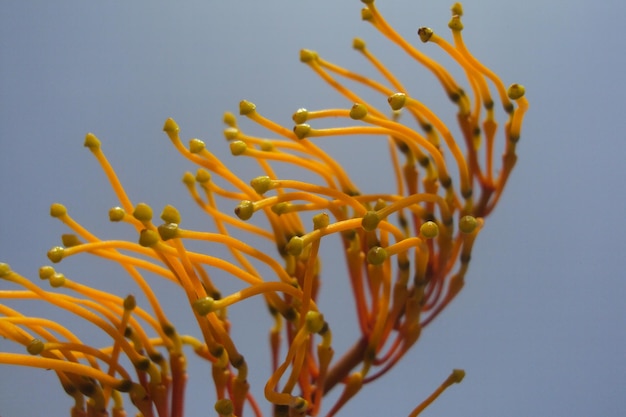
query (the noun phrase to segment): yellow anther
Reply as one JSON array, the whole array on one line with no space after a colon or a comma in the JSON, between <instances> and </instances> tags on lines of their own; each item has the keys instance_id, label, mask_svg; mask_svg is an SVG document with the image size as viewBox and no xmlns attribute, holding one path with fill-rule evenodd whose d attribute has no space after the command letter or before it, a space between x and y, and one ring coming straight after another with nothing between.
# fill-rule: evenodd
<instances>
[{"instance_id":1,"label":"yellow anther","mask_svg":"<svg viewBox=\"0 0 626 417\"><path fill-rule=\"evenodd\" d=\"M179 128L178 124L172 118L168 118L165 122L163 127L163 131L169 134L172 133L178 133L180 129Z\"/></svg>"},{"instance_id":2,"label":"yellow anther","mask_svg":"<svg viewBox=\"0 0 626 417\"><path fill-rule=\"evenodd\" d=\"M225 138L229 141L232 140L237 139L239 136L240 130L234 127L227 127L229 128L224 129L223 133Z\"/></svg>"},{"instance_id":3,"label":"yellow anther","mask_svg":"<svg viewBox=\"0 0 626 417\"><path fill-rule=\"evenodd\" d=\"M384 263L388 256L387 251L381 247L377 246L370 249L367 254L367 260L369 264L376 265L380 265Z\"/></svg>"},{"instance_id":4,"label":"yellow anther","mask_svg":"<svg viewBox=\"0 0 626 417\"><path fill-rule=\"evenodd\" d=\"M381 220L381 219L377 212L375 211L368 211L364 216L362 220L361 224L364 230L368 231L372 231L376 229Z\"/></svg>"},{"instance_id":5,"label":"yellow anther","mask_svg":"<svg viewBox=\"0 0 626 417\"><path fill-rule=\"evenodd\" d=\"M461 3L459 2L457 2L452 5L451 10L452 14L455 15L462 16L463 14L463 8Z\"/></svg>"},{"instance_id":6,"label":"yellow anther","mask_svg":"<svg viewBox=\"0 0 626 417\"><path fill-rule=\"evenodd\" d=\"M252 201L246 200L242 200L237 206L234 211L238 218L245 221L251 218L254 213L254 205Z\"/></svg>"},{"instance_id":7,"label":"yellow anther","mask_svg":"<svg viewBox=\"0 0 626 417\"><path fill-rule=\"evenodd\" d=\"M196 154L202 152L206 147L205 143L201 140L196 138L189 140L189 150L191 153Z\"/></svg>"},{"instance_id":8,"label":"yellow anther","mask_svg":"<svg viewBox=\"0 0 626 417\"><path fill-rule=\"evenodd\" d=\"M74 234L62 234L61 238L62 242L62 244L66 247L71 247L80 245L84 242L81 242L79 238Z\"/></svg>"},{"instance_id":9,"label":"yellow anther","mask_svg":"<svg viewBox=\"0 0 626 417\"><path fill-rule=\"evenodd\" d=\"M129 311L131 311L135 309L136 305L136 300L134 296L135 295L130 294L125 297L123 304L124 310Z\"/></svg>"},{"instance_id":10,"label":"yellow anther","mask_svg":"<svg viewBox=\"0 0 626 417\"><path fill-rule=\"evenodd\" d=\"M323 314L316 311L307 311L305 319L306 328L309 333L317 333L321 331L324 326L325 321Z\"/></svg>"},{"instance_id":11,"label":"yellow anther","mask_svg":"<svg viewBox=\"0 0 626 417\"><path fill-rule=\"evenodd\" d=\"M318 214L313 216L313 219L312 217L314 228L315 230L324 228L328 226L330 221L329 215L326 213L320 213Z\"/></svg>"},{"instance_id":12,"label":"yellow anther","mask_svg":"<svg viewBox=\"0 0 626 417\"><path fill-rule=\"evenodd\" d=\"M434 31L430 28L426 27L422 27L420 28L419 28L417 33L420 38L421 41L425 43L428 42L434 33Z\"/></svg>"},{"instance_id":13,"label":"yellow anther","mask_svg":"<svg viewBox=\"0 0 626 417\"><path fill-rule=\"evenodd\" d=\"M359 38L354 38L353 41L353 48L357 50L361 51L366 49L366 42Z\"/></svg>"},{"instance_id":14,"label":"yellow anther","mask_svg":"<svg viewBox=\"0 0 626 417\"><path fill-rule=\"evenodd\" d=\"M140 233L140 237L138 242L141 246L146 247L151 247L155 245L159 242L159 235L155 231L148 229L143 229Z\"/></svg>"},{"instance_id":15,"label":"yellow anther","mask_svg":"<svg viewBox=\"0 0 626 417\"><path fill-rule=\"evenodd\" d=\"M195 180L199 182L200 183L206 183L210 181L211 179L211 174L210 172L206 170L201 168L202 169L198 169L196 173Z\"/></svg>"},{"instance_id":16,"label":"yellow anther","mask_svg":"<svg viewBox=\"0 0 626 417\"><path fill-rule=\"evenodd\" d=\"M374 16L373 15L370 9L366 8L363 8L361 11L361 19L365 21L369 21L373 19Z\"/></svg>"},{"instance_id":17,"label":"yellow anther","mask_svg":"<svg viewBox=\"0 0 626 417\"><path fill-rule=\"evenodd\" d=\"M51 217L58 218L66 215L67 214L67 210L65 206L61 204L57 203L55 203L50 206L50 213Z\"/></svg>"},{"instance_id":18,"label":"yellow anther","mask_svg":"<svg viewBox=\"0 0 626 417\"><path fill-rule=\"evenodd\" d=\"M252 113L256 111L256 106L255 104L251 102L246 100L242 100L239 105L239 109L240 115L247 115Z\"/></svg>"},{"instance_id":19,"label":"yellow anther","mask_svg":"<svg viewBox=\"0 0 626 417\"><path fill-rule=\"evenodd\" d=\"M89 148L91 151L96 150L100 148L101 144L100 140L93 134L92 133L88 133L85 137L84 146Z\"/></svg>"},{"instance_id":20,"label":"yellow anther","mask_svg":"<svg viewBox=\"0 0 626 417\"><path fill-rule=\"evenodd\" d=\"M238 140L230 142L230 149L231 153L233 156L237 156L243 154L247 149L247 145L245 142Z\"/></svg>"},{"instance_id":21,"label":"yellow anther","mask_svg":"<svg viewBox=\"0 0 626 417\"><path fill-rule=\"evenodd\" d=\"M448 24L448 27L453 31L462 31L464 27L463 28L463 24L459 15L453 15L451 19Z\"/></svg>"},{"instance_id":22,"label":"yellow anther","mask_svg":"<svg viewBox=\"0 0 626 417\"><path fill-rule=\"evenodd\" d=\"M401 109L405 106L406 100L406 94L402 93L395 93L388 98L388 102L392 110L396 111Z\"/></svg>"},{"instance_id":23,"label":"yellow anther","mask_svg":"<svg viewBox=\"0 0 626 417\"><path fill-rule=\"evenodd\" d=\"M298 256L303 252L304 246L304 241L301 237L295 236L289 240L289 241L286 246L286 251L290 254L294 256Z\"/></svg>"},{"instance_id":24,"label":"yellow anther","mask_svg":"<svg viewBox=\"0 0 626 417\"><path fill-rule=\"evenodd\" d=\"M109 210L108 214L109 216L109 220L113 222L118 222L123 220L126 214L125 210L123 208L119 207L114 207L110 209Z\"/></svg>"},{"instance_id":25,"label":"yellow anther","mask_svg":"<svg viewBox=\"0 0 626 417\"><path fill-rule=\"evenodd\" d=\"M420 234L425 238L430 239L435 237L438 235L439 229L436 223L432 221L427 221L420 226Z\"/></svg>"},{"instance_id":26,"label":"yellow anther","mask_svg":"<svg viewBox=\"0 0 626 417\"><path fill-rule=\"evenodd\" d=\"M9 265L5 263L0 263L0 277L4 278L5 277L12 273L11 269Z\"/></svg>"},{"instance_id":27,"label":"yellow anther","mask_svg":"<svg viewBox=\"0 0 626 417\"><path fill-rule=\"evenodd\" d=\"M66 281L64 274L60 273L54 273L53 275L49 277L49 283L51 287L55 288L59 288L64 286Z\"/></svg>"},{"instance_id":28,"label":"yellow anther","mask_svg":"<svg viewBox=\"0 0 626 417\"><path fill-rule=\"evenodd\" d=\"M225 398L218 400L215 404L214 408L217 413L218 413L220 417L228 417L232 416L234 411L234 407L232 401L229 399Z\"/></svg>"},{"instance_id":29,"label":"yellow anther","mask_svg":"<svg viewBox=\"0 0 626 417\"><path fill-rule=\"evenodd\" d=\"M200 298L193 302L193 306L194 310L201 316L204 316L214 311L215 301L212 297L206 297Z\"/></svg>"},{"instance_id":30,"label":"yellow anther","mask_svg":"<svg viewBox=\"0 0 626 417\"><path fill-rule=\"evenodd\" d=\"M51 262L56 263L60 262L63 258L65 249L63 247L57 246L52 248L47 252L47 256Z\"/></svg>"},{"instance_id":31,"label":"yellow anther","mask_svg":"<svg viewBox=\"0 0 626 417\"><path fill-rule=\"evenodd\" d=\"M181 221L181 217L179 212L175 207L170 205L166 205L163 210L160 216L161 220L162 220L167 223L174 223L179 224Z\"/></svg>"},{"instance_id":32,"label":"yellow anther","mask_svg":"<svg viewBox=\"0 0 626 417\"><path fill-rule=\"evenodd\" d=\"M472 216L468 215L461 217L459 224L459 228L462 233L471 233L475 230L478 225L478 222L476 218Z\"/></svg>"},{"instance_id":33,"label":"yellow anther","mask_svg":"<svg viewBox=\"0 0 626 417\"><path fill-rule=\"evenodd\" d=\"M275 214L280 215L286 213L289 208L291 204L286 202L281 202L271 206L271 209Z\"/></svg>"},{"instance_id":34,"label":"yellow anther","mask_svg":"<svg viewBox=\"0 0 626 417\"><path fill-rule=\"evenodd\" d=\"M525 87L519 84L513 84L507 89L507 94L510 99L515 100L522 98L525 94Z\"/></svg>"},{"instance_id":35,"label":"yellow anther","mask_svg":"<svg viewBox=\"0 0 626 417\"><path fill-rule=\"evenodd\" d=\"M32 355L38 355L44 350L45 346L44 342L39 339L32 339L26 347L27 352Z\"/></svg>"},{"instance_id":36,"label":"yellow anther","mask_svg":"<svg viewBox=\"0 0 626 417\"><path fill-rule=\"evenodd\" d=\"M251 180L250 184L255 191L260 195L262 195L273 187L273 182L269 176L260 176Z\"/></svg>"},{"instance_id":37,"label":"yellow anther","mask_svg":"<svg viewBox=\"0 0 626 417\"><path fill-rule=\"evenodd\" d=\"M308 110L304 108L299 108L301 109L296 110L292 116L292 120L297 124L301 124L307 121L308 117Z\"/></svg>"},{"instance_id":38,"label":"yellow anther","mask_svg":"<svg viewBox=\"0 0 626 417\"><path fill-rule=\"evenodd\" d=\"M294 125L293 131L298 138L298 139L302 139L306 138L309 134L311 130L311 126L307 124L299 124L295 126Z\"/></svg>"},{"instance_id":39,"label":"yellow anther","mask_svg":"<svg viewBox=\"0 0 626 417\"><path fill-rule=\"evenodd\" d=\"M364 105L359 103L355 103L352 107L350 111L350 117L355 120L360 120L366 117L368 113L367 107Z\"/></svg>"},{"instance_id":40,"label":"yellow anther","mask_svg":"<svg viewBox=\"0 0 626 417\"><path fill-rule=\"evenodd\" d=\"M307 63L318 60L318 56L316 52L311 50L306 49L302 49L301 51L300 49L300 61L304 63Z\"/></svg>"},{"instance_id":41,"label":"yellow anther","mask_svg":"<svg viewBox=\"0 0 626 417\"><path fill-rule=\"evenodd\" d=\"M178 224L174 223L166 223L161 225L157 228L159 235L163 241L168 241L166 240L177 238L179 235L179 231Z\"/></svg>"},{"instance_id":42,"label":"yellow anther","mask_svg":"<svg viewBox=\"0 0 626 417\"><path fill-rule=\"evenodd\" d=\"M153 214L152 210L150 206L144 203L138 203L135 208L132 214L134 218L142 222L148 222L152 220Z\"/></svg>"},{"instance_id":43,"label":"yellow anther","mask_svg":"<svg viewBox=\"0 0 626 417\"><path fill-rule=\"evenodd\" d=\"M231 127L236 127L236 118L234 114L230 112L225 112L223 118L223 122L227 125Z\"/></svg>"},{"instance_id":44,"label":"yellow anther","mask_svg":"<svg viewBox=\"0 0 626 417\"><path fill-rule=\"evenodd\" d=\"M42 280L46 280L50 278L55 272L54 268L51 266L43 266L39 268L39 278Z\"/></svg>"}]
</instances>

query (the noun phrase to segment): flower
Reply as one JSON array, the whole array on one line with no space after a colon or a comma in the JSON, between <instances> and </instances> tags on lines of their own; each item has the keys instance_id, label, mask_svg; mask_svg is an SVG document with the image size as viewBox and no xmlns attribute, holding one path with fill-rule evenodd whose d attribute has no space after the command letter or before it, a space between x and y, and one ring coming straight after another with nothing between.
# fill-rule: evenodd
<instances>
[{"instance_id":1,"label":"flower","mask_svg":"<svg viewBox=\"0 0 626 417\"><path fill-rule=\"evenodd\" d=\"M224 133L234 156L252 158L263 173L247 183L195 138L183 145L178 124L169 118L162 127L177 151L199 168L182 179L192 198L214 223L213 232L183 229L179 210L167 205L155 221L152 208L144 203L133 204L101 149L100 139L88 133L84 143L99 162L120 203L109 211L110 221L126 224L136 231L137 241L99 239L71 217L62 204L53 204L49 213L73 231L47 253L52 264L84 252L118 263L132 279L146 302L139 304L134 295L123 297L75 282L51 266L41 267L39 276L53 288L49 291L0 263L0 277L22 289L0 290L0 299L37 299L80 317L108 336L112 345L101 349L88 344L60 323L40 317L31 317L0 303L0 335L26 347L27 354L0 352L0 363L52 369L73 401L72 416L125 415L124 392L142 416L183 416L188 345L212 370L216 412L221 416L242 416L246 410L261 416L261 407L250 391L245 349L232 338L231 327L250 324L229 322L228 308L250 297L262 296L275 323L269 330L272 366L263 394L277 416L320 415L325 394L338 385L343 392L326 413L333 416L366 385L390 370L419 339L422 329L433 321L462 289L476 237L499 200L516 161L516 148L527 103L522 86L514 84L506 90L500 79L469 53L462 40L461 4L452 7L453 46L428 28L419 28L418 37L443 49L465 72L471 90L462 89L447 69L409 44L384 19L371 0L367 0L361 16L433 74L456 107L461 142L442 119L407 90L359 38L352 44L378 71L382 81L375 81L325 60L314 51L302 50L299 59L352 104L346 108L295 111L293 129L265 118L251 101L241 101L238 113L275 135L267 140L246 132L235 115L226 113ZM363 192L340 164L315 143L319 136L374 135L387 141L393 169L393 187L373 193ZM360 335L349 350L335 357L332 336L337 330L317 304L321 292L332 291L332 283L322 283L320 246L334 236L341 241ZM198 324L198 335L179 334L145 275L154 274L174 283L188 299L189 315ZM389 108L369 102L342 83L345 78L386 98ZM409 414L417 415L451 384L461 382L465 372L456 369L435 392ZM241 282L241 289L223 295L211 275L218 270ZM507 119L500 135L490 85L494 87ZM229 250L232 261L195 249L197 243ZM504 142L502 165L496 174L494 154L498 138ZM276 174L277 164L291 165L294 180ZM327 127L331 118L340 126Z\"/></svg>"}]
</instances>

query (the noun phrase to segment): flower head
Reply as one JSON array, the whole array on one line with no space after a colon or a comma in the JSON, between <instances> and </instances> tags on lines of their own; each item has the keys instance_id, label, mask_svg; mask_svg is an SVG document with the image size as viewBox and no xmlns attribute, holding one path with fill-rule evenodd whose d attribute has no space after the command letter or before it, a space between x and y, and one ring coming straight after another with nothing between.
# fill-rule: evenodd
<instances>
[{"instance_id":1,"label":"flower head","mask_svg":"<svg viewBox=\"0 0 626 417\"><path fill-rule=\"evenodd\" d=\"M404 86L359 38L352 45L380 74L379 82L327 61L314 51L302 50L299 58L351 104L343 108L314 110L300 109L293 114L294 126L283 126L269 119L250 101L240 101L239 116L226 113L224 134L235 157L252 159L262 174L248 181L239 177L197 138L184 145L177 122L168 118L162 128L178 152L198 167L196 173L186 173L182 179L192 198L214 223L212 232L182 228L182 216L174 206L164 207L157 221L149 204L132 202L106 158L96 135L88 134L84 143L101 165L120 202L108 212L111 221L123 223L136 230L137 241L101 240L73 219L62 204L53 204L50 213L73 231L47 253L52 264L85 252L120 264L141 292L146 305L139 305L132 295L123 297L80 284L48 265L41 268L39 277L53 288L48 290L0 264L0 277L22 288L0 291L1 299L38 299L74 314L106 333L112 345L98 349L81 340L59 322L27 316L0 303L0 334L26 347L27 354L0 353L0 363L52 369L74 401L73 416L124 415L123 392L143 416L182 416L187 363L184 346L190 346L212 371L216 412L221 416L241 416L248 407L256 416L262 413L249 388L245 346L238 346L229 330L250 324L229 322L228 308L251 297L263 297L274 323L270 330L272 371L263 390L275 416L320 415L325 394L339 385L342 393L326 412L332 416L366 384L377 379L394 366L419 339L422 328L430 324L462 289L476 238L488 214L495 208L516 161L516 148L527 103L522 86L515 84L506 89L498 77L470 54L462 39L461 4L453 5L451 23L453 45L426 27L417 31L420 40L442 49L464 70L470 89L463 90L447 69L414 47L390 27L371 0L363 8L361 17L433 74L456 107L458 129L454 129ZM389 189L364 192L343 166L316 144L320 137L340 137L352 135L372 135L387 143L393 171ZM351 289L359 336L350 349L335 356L332 334L338 330L316 303L321 293L332 290L332 281L322 283L321 244L339 239ZM150 285L147 272L173 282L187 298L189 316L200 329L197 335L179 334ZM211 276L218 271L241 283L241 289L223 294ZM461 381L465 372L456 369L440 388L410 414L415 416L448 386ZM345 85L344 79L380 94L380 100L369 102ZM247 133L242 118L267 129L269 139ZM505 142L501 167L495 168L496 141ZM497 98L507 119L500 130L496 121ZM291 166L289 178L276 174L277 164ZM213 255L213 247L226 248L232 260ZM355 157L366 150L354 149Z\"/></svg>"}]
</instances>

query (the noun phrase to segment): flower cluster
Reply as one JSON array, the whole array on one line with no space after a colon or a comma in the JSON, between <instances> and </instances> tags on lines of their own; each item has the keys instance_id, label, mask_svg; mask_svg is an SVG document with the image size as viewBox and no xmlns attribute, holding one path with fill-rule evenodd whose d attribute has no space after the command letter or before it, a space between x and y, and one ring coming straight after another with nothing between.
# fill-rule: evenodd
<instances>
[{"instance_id":1,"label":"flower cluster","mask_svg":"<svg viewBox=\"0 0 626 417\"><path fill-rule=\"evenodd\" d=\"M248 182L236 175L197 138L183 145L176 122L168 118L163 129L179 153L199 167L195 173L185 173L183 181L193 199L215 224L213 232L183 229L177 208L166 205L156 222L150 205L131 202L93 134L86 135L85 144L101 165L120 202L109 211L110 221L124 223L137 231L137 241L102 240L73 219L62 204L53 204L50 213L73 232L63 236L63 244L47 252L52 264L78 254L89 253L121 265L147 302L141 306L132 294L124 298L71 280L51 266L40 267L40 275L53 289L46 289L0 263L0 276L5 282L0 299L36 299L77 315L105 333L112 345L102 348L92 346L61 324L41 317L31 317L0 303L0 335L26 347L27 354L0 352L0 364L53 369L67 394L74 399L71 416L125 416L124 392L141 416L183 416L187 361L184 347L189 345L211 370L218 416L262 415L261 408L249 390L245 347L235 344L230 327L250 324L229 322L227 308L250 297L263 297L274 323L269 330L272 371L263 390L274 416L320 415L325 395L336 386L343 390L334 404L325 405L326 415L332 416L365 385L391 369L419 339L421 332L462 290L475 238L502 194L516 159L516 148L527 103L522 86L515 84L506 89L499 78L469 53L462 39L461 4L452 6L452 45L428 28L418 29L419 39L442 48L465 73L471 90L465 92L442 65L423 54L395 32L370 0L363 0L362 18L434 74L457 110L458 136L418 97L412 95L358 38L352 46L381 74L378 82L327 61L311 50L302 50L299 59L354 105L348 108L314 110L298 109L293 115L295 127L284 127L263 116L252 102L241 101L238 114L270 131L275 138L262 138L246 133L233 113L225 114L225 135L234 156L252 158L264 173ZM318 136L373 135L387 141L394 180L390 188L376 193L362 193L342 166L314 142ZM332 236L341 242L359 336L350 348L336 356L333 350L333 323L328 323L316 302L328 283L321 284L320 246ZM180 334L166 314L145 275L157 275L175 284L188 300L189 319L197 322L198 335ZM242 289L222 295L210 274L220 270L242 283ZM463 379L464 371L456 369L434 393L409 414L415 417L448 386ZM357 83L386 99L389 107L365 101L342 81ZM228 249L232 261L191 249L192 240ZM490 88L494 89L507 119L500 130L495 119L496 107ZM282 178L275 173L276 164L290 164L294 179ZM502 165L497 169L494 149L498 140L503 141ZM330 120L342 120L341 126L318 128ZM7 281L19 287L7 289Z\"/></svg>"}]
</instances>

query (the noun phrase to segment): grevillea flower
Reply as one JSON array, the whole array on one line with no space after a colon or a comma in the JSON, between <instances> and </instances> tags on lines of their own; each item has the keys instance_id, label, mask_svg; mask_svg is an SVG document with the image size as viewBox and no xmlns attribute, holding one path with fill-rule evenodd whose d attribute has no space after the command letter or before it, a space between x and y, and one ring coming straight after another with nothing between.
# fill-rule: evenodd
<instances>
[{"instance_id":1,"label":"grevillea flower","mask_svg":"<svg viewBox=\"0 0 626 417\"><path fill-rule=\"evenodd\" d=\"M453 130L417 96L412 95L359 38L354 40L354 48L381 74L378 82L327 61L311 50L301 50L300 59L351 104L345 108L296 111L293 116L295 127L280 125L263 116L252 102L241 101L238 114L270 131L270 139L248 134L231 112L224 115L225 135L233 155L254 160L263 174L249 181L238 177L197 138L183 145L176 122L168 118L163 129L179 153L198 167L196 174L186 173L183 180L192 198L214 224L212 232L183 229L178 209L167 205L155 221L150 205L132 202L103 153L99 139L88 133L84 143L97 159L120 201L109 213L110 221L123 223L137 232L137 241L102 240L73 219L62 204L52 204L50 213L73 232L63 236L63 246L53 247L47 254L52 264L85 252L119 264L141 292L142 305L131 295L124 297L83 285L50 266L41 267L39 276L53 288L46 289L0 263L1 299L39 300L76 315L107 335L112 344L103 348L92 346L62 324L42 317L32 317L0 303L0 335L26 347L26 354L0 352L0 363L54 370L65 392L74 399L71 416L125 416L129 400L142 416L183 416L188 345L211 371L215 410L219 416L262 415L261 407L249 388L245 346L237 346L230 328L252 324L228 321L227 309L251 297L263 297L274 323L269 330L272 371L262 393L274 416L321 415L333 416L362 388L390 370L420 338L422 329L433 321L462 289L475 239L500 198L516 161L516 148L527 103L522 85L513 84L508 88L467 50L462 38L461 4L452 6L452 45L428 28L418 29L419 38L444 50L464 72L470 89L464 91L446 68L416 49L385 21L371 0L363 1L362 18L434 75L456 108L458 128ZM366 194L340 164L315 143L319 136L373 135L387 141L393 172L390 188ZM324 291L332 291L332 280L321 282L320 246L332 239L340 240L352 293L344 298L354 305L359 336L345 352L334 352L332 334L339 328L326 320L316 301ZM172 281L186 297L189 319L197 322L197 335L180 334L162 307L146 275ZM465 372L455 369L439 388L409 414L415 417L449 385L460 382ZM222 295L211 276L227 273L242 289ZM344 84L345 80L379 94L380 99L370 103ZM211 254L211 246L229 250L232 261ZM341 392L333 404L324 404L325 394L334 389ZM288 179L275 173L278 163L290 166ZM494 153L499 140L504 151L499 168ZM507 118L499 129L495 116L497 110ZM207 252L195 249L206 244Z\"/></svg>"}]
</instances>

